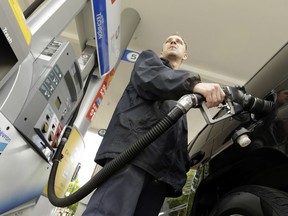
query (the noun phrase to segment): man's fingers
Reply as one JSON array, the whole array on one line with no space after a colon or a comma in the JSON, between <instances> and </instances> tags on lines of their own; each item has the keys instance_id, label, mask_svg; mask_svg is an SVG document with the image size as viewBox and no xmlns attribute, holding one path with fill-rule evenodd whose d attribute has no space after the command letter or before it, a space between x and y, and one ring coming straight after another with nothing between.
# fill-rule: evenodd
<instances>
[{"instance_id":1,"label":"man's fingers","mask_svg":"<svg viewBox=\"0 0 288 216\"><path fill-rule=\"evenodd\" d=\"M207 107L209 108L217 106L224 100L225 96L225 94L220 85L216 83L199 83L194 87L193 92L202 94L205 98Z\"/></svg>"},{"instance_id":2,"label":"man's fingers","mask_svg":"<svg viewBox=\"0 0 288 216\"><path fill-rule=\"evenodd\" d=\"M225 96L225 94L220 86L216 85L215 85L213 89L211 90L210 94L207 95L206 99L207 103L207 107L209 108L217 106L224 100Z\"/></svg>"}]
</instances>

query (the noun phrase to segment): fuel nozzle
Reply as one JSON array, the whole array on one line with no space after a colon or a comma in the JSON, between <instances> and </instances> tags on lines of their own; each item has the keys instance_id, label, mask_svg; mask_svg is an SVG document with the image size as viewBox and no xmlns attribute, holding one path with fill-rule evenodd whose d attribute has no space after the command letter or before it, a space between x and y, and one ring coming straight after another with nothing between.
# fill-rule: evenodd
<instances>
[{"instance_id":1,"label":"fuel nozzle","mask_svg":"<svg viewBox=\"0 0 288 216\"><path fill-rule=\"evenodd\" d=\"M222 120L228 118L232 117L244 111L246 111L261 116L269 114L274 108L274 102L258 98L246 93L245 89L242 87L237 86L237 87L226 86L222 88L225 93L225 99L219 108L225 111L225 114L217 116L212 116L209 110L206 105L205 101L202 102L200 109L205 119L208 124L212 124Z\"/></svg>"},{"instance_id":2,"label":"fuel nozzle","mask_svg":"<svg viewBox=\"0 0 288 216\"><path fill-rule=\"evenodd\" d=\"M251 95L247 93L243 87L238 87L224 86L223 90L228 98L235 103L239 104L242 108L245 112L246 111L250 112L254 114L265 115L271 112L274 108L274 102L258 98Z\"/></svg>"}]
</instances>

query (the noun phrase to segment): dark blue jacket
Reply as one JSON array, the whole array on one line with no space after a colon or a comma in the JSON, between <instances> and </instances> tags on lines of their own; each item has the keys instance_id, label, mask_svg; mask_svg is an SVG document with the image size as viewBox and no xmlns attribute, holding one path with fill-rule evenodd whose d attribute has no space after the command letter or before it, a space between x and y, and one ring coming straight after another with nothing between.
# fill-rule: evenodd
<instances>
[{"instance_id":1,"label":"dark blue jacket","mask_svg":"<svg viewBox=\"0 0 288 216\"><path fill-rule=\"evenodd\" d=\"M183 95L192 93L193 87L200 82L200 78L198 74L183 70L173 70L167 61L158 57L153 51L148 50L141 53L135 63L130 80L115 110L95 159L97 163L103 166L107 160L115 157L129 146L134 143L146 132L164 117L175 105L178 99ZM187 122L185 114L167 131L162 135L135 158L132 163L137 166L147 171L157 179L165 182L172 186L171 190L167 196L176 196L181 194L184 185L186 181L186 172L188 171L187 134Z\"/></svg>"}]
</instances>

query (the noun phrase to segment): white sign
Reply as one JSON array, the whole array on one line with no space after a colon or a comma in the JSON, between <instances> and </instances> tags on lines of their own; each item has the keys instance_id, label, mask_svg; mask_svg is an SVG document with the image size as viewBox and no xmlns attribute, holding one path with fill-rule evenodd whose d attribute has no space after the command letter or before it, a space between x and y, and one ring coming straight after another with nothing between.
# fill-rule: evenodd
<instances>
[{"instance_id":1,"label":"white sign","mask_svg":"<svg viewBox=\"0 0 288 216\"><path fill-rule=\"evenodd\" d=\"M109 72L114 68L116 64L119 59L120 51L120 12L121 14L120 0L92 0L92 6L94 15L95 33L96 39L98 60L99 66L100 75L102 76Z\"/></svg>"}]
</instances>

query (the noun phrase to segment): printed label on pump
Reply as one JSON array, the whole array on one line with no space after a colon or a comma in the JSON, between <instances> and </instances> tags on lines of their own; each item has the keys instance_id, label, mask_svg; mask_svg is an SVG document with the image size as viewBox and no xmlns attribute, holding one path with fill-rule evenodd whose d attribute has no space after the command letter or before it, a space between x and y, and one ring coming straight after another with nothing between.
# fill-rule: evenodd
<instances>
[{"instance_id":1,"label":"printed label on pump","mask_svg":"<svg viewBox=\"0 0 288 216\"><path fill-rule=\"evenodd\" d=\"M115 66L119 60L120 56L120 8L120 0L93 0L92 5L94 16L95 33L97 46L97 52L99 68L100 75L101 77L110 72Z\"/></svg>"},{"instance_id":2,"label":"printed label on pump","mask_svg":"<svg viewBox=\"0 0 288 216\"><path fill-rule=\"evenodd\" d=\"M98 109L107 90L110 85L110 83L112 79L114 76L115 72L114 67L111 72L105 76L101 85L88 111L86 115L86 117L90 122Z\"/></svg>"},{"instance_id":3,"label":"printed label on pump","mask_svg":"<svg viewBox=\"0 0 288 216\"><path fill-rule=\"evenodd\" d=\"M4 150L7 146L11 140L11 139L6 133L1 130L1 127L0 129L0 155L2 154Z\"/></svg>"}]
</instances>

